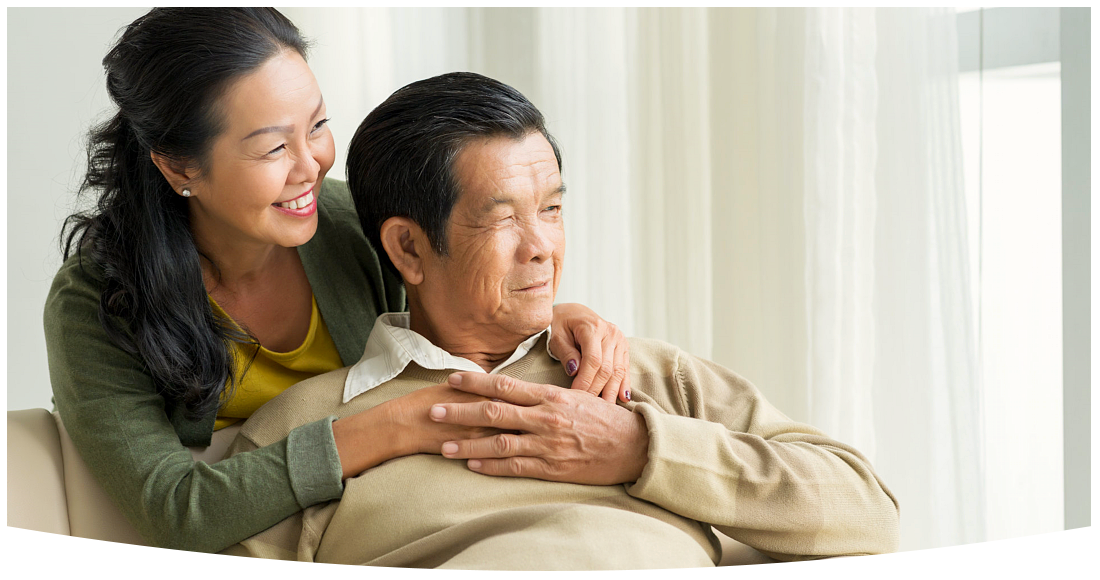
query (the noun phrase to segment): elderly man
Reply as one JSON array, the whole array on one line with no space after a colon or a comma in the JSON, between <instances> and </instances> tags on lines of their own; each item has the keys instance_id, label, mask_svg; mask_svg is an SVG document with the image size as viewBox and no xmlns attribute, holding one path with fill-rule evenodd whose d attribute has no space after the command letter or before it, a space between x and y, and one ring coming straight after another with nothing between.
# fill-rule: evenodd
<instances>
[{"instance_id":1,"label":"elderly man","mask_svg":"<svg viewBox=\"0 0 1100 580\"><path fill-rule=\"evenodd\" d=\"M777 559L886 552L897 548L898 504L858 451L788 418L769 404L754 386L727 369L655 340L631 339L631 402L614 404L568 387L571 380L545 350L552 305L562 272L565 240L561 209L564 197L560 153L544 127L542 115L515 89L476 74L454 73L416 82L396 92L365 119L349 147L348 178L363 229L405 280L410 313L380 316L358 364L297 384L259 410L246 423L230 453L279 441L297 426L334 414L337 426L363 410L384 410L413 394L438 398L422 421L484 428L485 437L433 443L414 440L416 431L397 425L371 449L339 459L346 478L342 500L310 508L231 549L229 553L382 566L520 569L615 569L711 566L722 556L712 527Z\"/></svg>"}]
</instances>

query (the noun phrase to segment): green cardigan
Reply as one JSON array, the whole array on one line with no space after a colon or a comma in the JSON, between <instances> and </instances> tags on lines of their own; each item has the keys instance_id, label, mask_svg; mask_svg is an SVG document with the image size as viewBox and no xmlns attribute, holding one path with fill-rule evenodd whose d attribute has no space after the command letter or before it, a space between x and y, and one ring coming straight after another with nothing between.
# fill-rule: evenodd
<instances>
[{"instance_id":1,"label":"green cardigan","mask_svg":"<svg viewBox=\"0 0 1100 580\"><path fill-rule=\"evenodd\" d=\"M98 312L103 283L102 267L77 255L68 258L55 277L45 306L44 321L50 374L56 408L73 442L99 482L141 534L158 547L215 552L256 533L313 504L338 498L342 494L341 470L329 418L300 427L278 443L211 465L194 461L187 447L209 445L216 413L192 423L160 396L141 359L116 347L99 322ZM399 277L381 265L377 254L363 235L347 186L342 181L325 179L318 197L319 229L313 238L298 249L321 313L345 366L360 359L375 318L381 313L405 309L404 291Z\"/></svg>"}]
</instances>

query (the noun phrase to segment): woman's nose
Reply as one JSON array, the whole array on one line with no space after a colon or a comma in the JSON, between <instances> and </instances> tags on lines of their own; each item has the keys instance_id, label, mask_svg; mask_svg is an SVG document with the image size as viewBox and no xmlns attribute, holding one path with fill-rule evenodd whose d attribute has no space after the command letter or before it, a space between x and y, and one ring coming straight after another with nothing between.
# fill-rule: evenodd
<instances>
[{"instance_id":1,"label":"woman's nose","mask_svg":"<svg viewBox=\"0 0 1100 580\"><path fill-rule=\"evenodd\" d=\"M307 145L301 150L303 154L298 156L290 177L290 181L294 183L312 182L317 180L320 169L320 165L312 148Z\"/></svg>"}]
</instances>

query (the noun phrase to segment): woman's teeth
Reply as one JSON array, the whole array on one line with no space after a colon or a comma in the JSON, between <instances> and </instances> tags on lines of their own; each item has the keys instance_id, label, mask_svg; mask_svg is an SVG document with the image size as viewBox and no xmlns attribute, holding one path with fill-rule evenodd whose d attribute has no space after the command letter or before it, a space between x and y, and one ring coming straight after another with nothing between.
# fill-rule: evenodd
<instances>
[{"instance_id":1,"label":"woman's teeth","mask_svg":"<svg viewBox=\"0 0 1100 580\"><path fill-rule=\"evenodd\" d=\"M306 194L306 195L287 202L282 202L278 204L281 207L289 209L298 209L306 207L313 202L314 198L312 191Z\"/></svg>"}]
</instances>

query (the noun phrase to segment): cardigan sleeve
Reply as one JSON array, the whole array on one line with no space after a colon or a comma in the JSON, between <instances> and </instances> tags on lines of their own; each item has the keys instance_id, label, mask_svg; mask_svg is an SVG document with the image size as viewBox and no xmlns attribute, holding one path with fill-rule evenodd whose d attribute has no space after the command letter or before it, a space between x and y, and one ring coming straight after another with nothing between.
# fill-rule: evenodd
<instances>
[{"instance_id":1,"label":"cardigan sleeve","mask_svg":"<svg viewBox=\"0 0 1100 580\"><path fill-rule=\"evenodd\" d=\"M633 408L646 419L649 438L649 461L637 483L628 486L628 493L684 516L713 525L721 532L774 558L786 560L896 551L899 539L898 502L875 473L866 458L850 446L831 439L810 426L792 421L770 404L753 384L718 364L689 355L675 347L656 341L631 341L632 360L653 366L632 377L637 404Z\"/></svg>"},{"instance_id":2,"label":"cardigan sleeve","mask_svg":"<svg viewBox=\"0 0 1100 580\"><path fill-rule=\"evenodd\" d=\"M64 264L55 278L45 307L44 320L49 366L56 408L75 446L102 487L143 536L159 547L214 552L254 534L310 505L339 497L342 492L341 470L329 419L298 427L286 439L214 464L194 461L169 418L163 400L140 359L115 346L98 320L98 306L102 283L92 275L93 265L74 256Z\"/></svg>"}]
</instances>

